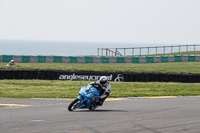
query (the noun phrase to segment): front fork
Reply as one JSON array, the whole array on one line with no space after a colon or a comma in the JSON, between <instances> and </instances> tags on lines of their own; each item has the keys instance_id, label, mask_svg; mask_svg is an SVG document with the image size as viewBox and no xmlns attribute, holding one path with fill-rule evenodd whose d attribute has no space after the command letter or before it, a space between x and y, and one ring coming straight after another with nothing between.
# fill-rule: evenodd
<instances>
[{"instance_id":1,"label":"front fork","mask_svg":"<svg viewBox=\"0 0 200 133\"><path fill-rule=\"evenodd\" d=\"M81 95L80 94L77 98L80 100L80 103L78 104L79 108L82 104L86 105L86 99Z\"/></svg>"}]
</instances>

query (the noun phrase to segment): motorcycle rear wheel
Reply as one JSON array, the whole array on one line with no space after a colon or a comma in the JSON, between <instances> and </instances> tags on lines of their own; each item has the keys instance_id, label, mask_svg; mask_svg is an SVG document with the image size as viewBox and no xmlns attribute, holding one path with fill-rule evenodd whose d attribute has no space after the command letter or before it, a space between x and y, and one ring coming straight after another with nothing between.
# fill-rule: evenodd
<instances>
[{"instance_id":1,"label":"motorcycle rear wheel","mask_svg":"<svg viewBox=\"0 0 200 133\"><path fill-rule=\"evenodd\" d=\"M80 101L77 97L68 107L69 112L70 111L73 111L77 109L78 105L78 104Z\"/></svg>"}]
</instances>

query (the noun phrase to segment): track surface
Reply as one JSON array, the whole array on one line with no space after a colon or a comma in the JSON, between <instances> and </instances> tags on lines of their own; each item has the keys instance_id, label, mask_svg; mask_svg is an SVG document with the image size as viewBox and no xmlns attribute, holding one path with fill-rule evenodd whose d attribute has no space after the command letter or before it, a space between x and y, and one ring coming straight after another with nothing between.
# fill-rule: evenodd
<instances>
[{"instance_id":1,"label":"track surface","mask_svg":"<svg viewBox=\"0 0 200 133\"><path fill-rule=\"evenodd\" d=\"M83 110L78 110L70 113L67 109L68 106L72 100L62 99L18 99L0 98L0 104L15 104L32 105L27 107L0 107L0 133L102 133L170 133L184 133L182 132L191 133L200 133L200 97L173 97L171 98L128 98L127 100L111 101L106 101L104 105L95 111Z\"/></svg>"}]
</instances>

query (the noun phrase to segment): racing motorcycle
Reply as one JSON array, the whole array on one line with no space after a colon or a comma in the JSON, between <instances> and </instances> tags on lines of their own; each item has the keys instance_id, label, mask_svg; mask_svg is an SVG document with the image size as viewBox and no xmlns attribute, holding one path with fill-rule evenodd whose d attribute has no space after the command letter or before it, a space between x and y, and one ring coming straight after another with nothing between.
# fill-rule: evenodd
<instances>
[{"instance_id":1,"label":"racing motorcycle","mask_svg":"<svg viewBox=\"0 0 200 133\"><path fill-rule=\"evenodd\" d=\"M95 106L95 105L98 101L99 100L98 97L100 94L100 92L98 91L100 87L101 86L91 86L89 83L88 85L84 85L80 90L79 92L79 96L74 100L73 101L68 107L69 112L70 111L73 111L77 109L86 108L88 108L90 110L94 110L99 106Z\"/></svg>"}]
</instances>

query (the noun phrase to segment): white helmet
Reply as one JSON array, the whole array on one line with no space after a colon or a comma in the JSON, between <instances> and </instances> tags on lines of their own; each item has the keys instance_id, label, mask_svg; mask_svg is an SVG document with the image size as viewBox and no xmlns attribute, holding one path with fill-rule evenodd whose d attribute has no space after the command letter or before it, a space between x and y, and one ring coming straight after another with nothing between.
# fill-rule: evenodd
<instances>
[{"instance_id":1,"label":"white helmet","mask_svg":"<svg viewBox=\"0 0 200 133\"><path fill-rule=\"evenodd\" d=\"M99 82L100 80L100 84L106 84L108 82L108 78L106 76L102 76L101 78L100 76Z\"/></svg>"}]
</instances>

